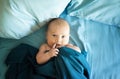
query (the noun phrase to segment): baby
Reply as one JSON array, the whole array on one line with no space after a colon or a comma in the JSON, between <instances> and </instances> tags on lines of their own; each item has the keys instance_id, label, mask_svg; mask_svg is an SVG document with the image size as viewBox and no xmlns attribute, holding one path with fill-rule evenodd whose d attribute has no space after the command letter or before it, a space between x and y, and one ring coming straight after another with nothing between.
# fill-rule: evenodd
<instances>
[{"instance_id":1,"label":"baby","mask_svg":"<svg viewBox=\"0 0 120 79\"><path fill-rule=\"evenodd\" d=\"M68 47L75 50L79 52L82 50L78 49L80 48L71 44L69 44L70 29L68 22L63 19L59 18L55 18L51 20L48 22L48 28L46 34L47 43L41 45L38 52L36 56L36 60L38 64L43 64L45 63L53 57L56 57L59 53L59 49L57 48L60 48L64 46Z\"/></svg>"},{"instance_id":2,"label":"baby","mask_svg":"<svg viewBox=\"0 0 120 79\"><path fill-rule=\"evenodd\" d=\"M48 24L48 28L46 34L46 36L47 42L43 44L40 46L39 50L36 48L32 46L25 44L21 44L17 47L12 50L7 58L6 63L9 67L6 73L6 79L27 79L90 79L90 69L89 65L86 60L85 56L87 52L83 51L81 52L79 48L78 47L71 44L69 44L70 28L68 23L64 20L60 18L54 18L56 19L52 19ZM13 72L11 74L11 71L15 71ZM37 65L36 63L37 60ZM79 53L80 52L82 53ZM34 58L35 57L37 58Z\"/></svg>"}]
</instances>

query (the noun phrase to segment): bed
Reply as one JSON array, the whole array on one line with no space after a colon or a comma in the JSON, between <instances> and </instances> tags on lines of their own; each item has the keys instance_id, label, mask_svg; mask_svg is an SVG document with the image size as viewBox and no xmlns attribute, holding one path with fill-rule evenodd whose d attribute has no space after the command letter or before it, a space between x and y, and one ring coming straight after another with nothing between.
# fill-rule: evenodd
<instances>
[{"instance_id":1,"label":"bed","mask_svg":"<svg viewBox=\"0 0 120 79\"><path fill-rule=\"evenodd\" d=\"M59 17L63 18L69 22L71 30L70 42L73 44L78 46L83 50L87 51L87 60L91 68L91 72L90 79L120 79L120 74L119 76L120 68L120 62L119 64L120 56L120 9L119 11L120 5L120 0L115 0L111 1L107 0L60 0L47 1L47 6L46 4L46 0L33 0L35 1L29 0L0 0L0 79L5 79L5 74L8 67L6 66L5 61L5 60L11 49L22 43L28 44L37 48L44 42L45 42L45 31L47 26L45 24L49 19Z\"/></svg>"}]
</instances>

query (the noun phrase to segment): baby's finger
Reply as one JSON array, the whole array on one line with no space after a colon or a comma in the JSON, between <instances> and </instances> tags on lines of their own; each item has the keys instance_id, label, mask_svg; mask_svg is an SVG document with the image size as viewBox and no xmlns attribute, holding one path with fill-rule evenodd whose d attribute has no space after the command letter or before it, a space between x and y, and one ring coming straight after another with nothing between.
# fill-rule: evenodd
<instances>
[{"instance_id":1,"label":"baby's finger","mask_svg":"<svg viewBox=\"0 0 120 79\"><path fill-rule=\"evenodd\" d=\"M58 51L57 53L56 51L54 56L57 56L58 55Z\"/></svg>"},{"instance_id":2,"label":"baby's finger","mask_svg":"<svg viewBox=\"0 0 120 79\"><path fill-rule=\"evenodd\" d=\"M56 48L56 43L55 43L52 48Z\"/></svg>"},{"instance_id":3,"label":"baby's finger","mask_svg":"<svg viewBox=\"0 0 120 79\"><path fill-rule=\"evenodd\" d=\"M57 50L56 48L56 52L59 52L58 48Z\"/></svg>"},{"instance_id":4,"label":"baby's finger","mask_svg":"<svg viewBox=\"0 0 120 79\"><path fill-rule=\"evenodd\" d=\"M59 52L55 52L57 56L58 53Z\"/></svg>"},{"instance_id":5,"label":"baby's finger","mask_svg":"<svg viewBox=\"0 0 120 79\"><path fill-rule=\"evenodd\" d=\"M53 55L56 57L57 57L57 54Z\"/></svg>"}]
</instances>

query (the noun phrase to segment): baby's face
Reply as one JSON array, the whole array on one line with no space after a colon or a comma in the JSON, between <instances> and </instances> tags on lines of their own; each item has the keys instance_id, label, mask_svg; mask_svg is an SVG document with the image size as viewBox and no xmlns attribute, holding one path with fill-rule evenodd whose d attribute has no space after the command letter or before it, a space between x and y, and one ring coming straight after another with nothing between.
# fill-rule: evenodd
<instances>
[{"instance_id":1,"label":"baby's face","mask_svg":"<svg viewBox=\"0 0 120 79\"><path fill-rule=\"evenodd\" d=\"M59 48L66 45L67 43L68 45L69 39L69 35L70 31L69 26L68 24L60 24L62 25L51 24L50 27L47 32L47 42L50 47L51 47L55 44L56 44L56 48Z\"/></svg>"}]
</instances>

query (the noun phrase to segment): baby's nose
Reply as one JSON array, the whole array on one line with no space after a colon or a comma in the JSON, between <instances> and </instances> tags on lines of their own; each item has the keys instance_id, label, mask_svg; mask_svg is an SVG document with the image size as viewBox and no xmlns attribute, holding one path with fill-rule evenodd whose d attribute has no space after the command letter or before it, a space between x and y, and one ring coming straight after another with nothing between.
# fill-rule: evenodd
<instances>
[{"instance_id":1,"label":"baby's nose","mask_svg":"<svg viewBox=\"0 0 120 79\"><path fill-rule=\"evenodd\" d=\"M60 43L56 43L56 46L60 46L61 44Z\"/></svg>"},{"instance_id":2,"label":"baby's nose","mask_svg":"<svg viewBox=\"0 0 120 79\"><path fill-rule=\"evenodd\" d=\"M57 38L56 41L57 44L61 44L62 39L61 38Z\"/></svg>"},{"instance_id":3,"label":"baby's nose","mask_svg":"<svg viewBox=\"0 0 120 79\"><path fill-rule=\"evenodd\" d=\"M59 41L56 41L56 45L59 45L57 46L61 45L61 41L57 40Z\"/></svg>"},{"instance_id":4,"label":"baby's nose","mask_svg":"<svg viewBox=\"0 0 120 79\"><path fill-rule=\"evenodd\" d=\"M61 45L61 41L59 40L57 40L56 43L57 46L60 46Z\"/></svg>"}]
</instances>

